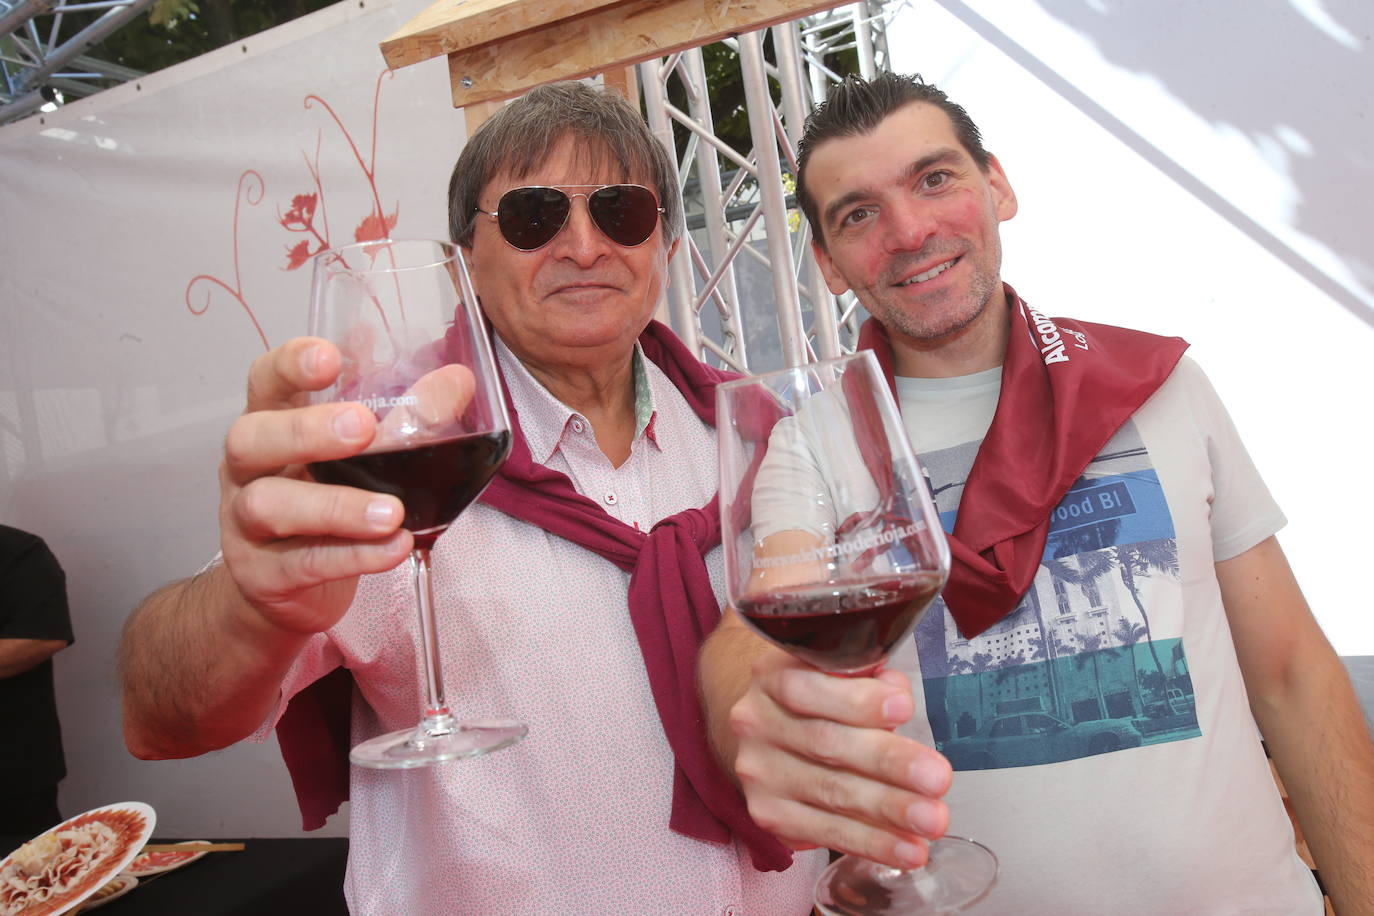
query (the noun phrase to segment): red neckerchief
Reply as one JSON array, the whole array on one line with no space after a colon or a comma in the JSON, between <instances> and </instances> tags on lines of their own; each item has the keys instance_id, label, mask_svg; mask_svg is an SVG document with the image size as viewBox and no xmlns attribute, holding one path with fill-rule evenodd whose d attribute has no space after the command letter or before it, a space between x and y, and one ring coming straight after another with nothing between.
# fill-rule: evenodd
<instances>
[{"instance_id":1,"label":"red neckerchief","mask_svg":"<svg viewBox=\"0 0 1374 916\"><path fill-rule=\"evenodd\" d=\"M710 747L696 683L697 657L702 642L720 620L720 610L703 557L721 541L718 499L658 521L647 534L612 517L597 503L578 493L565 475L534 462L507 393L512 435L511 455L479 498L493 508L567 539L630 572L628 606L659 715L676 760L670 829L696 839L724 843L736 837L748 847L756 869L781 870L791 865L791 851L750 819L743 796L721 769ZM348 683L331 675L294 698L276 728L308 829L321 825L347 795ZM645 355L661 369L704 423L715 424L715 384L736 377L700 363L668 327L652 321L638 341ZM322 731L322 714L335 722L331 736ZM333 760L336 772L318 772ZM337 728L341 710L345 726Z\"/></svg>"},{"instance_id":2,"label":"red neckerchief","mask_svg":"<svg viewBox=\"0 0 1374 916\"><path fill-rule=\"evenodd\" d=\"M703 556L721 542L719 505L715 496L703 508L686 510L657 522L647 534L608 515L600 504L576 492L566 475L533 462L510 401L513 434L512 453L480 499L498 510L580 545L631 573L628 607L661 721L676 760L670 828L698 839L724 843L735 835L750 849L756 868L779 871L791 864L791 854L772 834L757 826L748 814L743 797L718 764L709 745L696 682L697 656L702 643L720 620L720 612ZM652 321L638 341L645 355L661 369L704 423L715 426L715 384L736 377L699 362L668 327Z\"/></svg>"},{"instance_id":3,"label":"red neckerchief","mask_svg":"<svg viewBox=\"0 0 1374 916\"><path fill-rule=\"evenodd\" d=\"M950 578L942 594L961 635L969 639L983 632L1014 610L1033 582L1047 542L1051 512L1110 438L1170 375L1188 344L1181 339L1063 318L1049 319L1025 303L1010 286L1004 286L1011 324L997 409L965 483L950 544L953 561ZM894 353L884 328L870 317L861 329L859 347L873 349L895 394Z\"/></svg>"}]
</instances>

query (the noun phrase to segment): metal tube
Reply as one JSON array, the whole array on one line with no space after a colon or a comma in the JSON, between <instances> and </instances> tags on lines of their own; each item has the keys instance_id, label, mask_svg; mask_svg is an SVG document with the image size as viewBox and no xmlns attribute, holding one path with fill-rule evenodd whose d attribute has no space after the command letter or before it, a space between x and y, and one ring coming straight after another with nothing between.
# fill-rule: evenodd
<instances>
[{"instance_id":1,"label":"metal tube","mask_svg":"<svg viewBox=\"0 0 1374 916\"><path fill-rule=\"evenodd\" d=\"M797 238L800 262L807 281L807 296L812 312L812 334L820 359L833 358L841 354L834 297L830 294L818 265L807 244L810 228L803 215ZM795 150L802 136L805 118L809 110L802 93L803 71L800 34L796 23L788 23L774 28L774 45L778 55L779 69L783 76L784 127L790 146ZM799 276L799 301L802 294Z\"/></svg>"},{"instance_id":2,"label":"metal tube","mask_svg":"<svg viewBox=\"0 0 1374 916\"><path fill-rule=\"evenodd\" d=\"M727 307L722 313L725 333L733 339L733 348L740 364L747 366L748 360L741 305L732 264L733 255L726 255L728 245L725 230L726 199L722 194L720 168L715 151L728 152L732 158L739 158L731 148L715 139L704 60L700 48L695 48L684 56L684 81L689 87L690 106L694 122L700 125L702 139L713 142L698 150L696 161L698 181L701 192L708 248L719 267L707 283L707 292L717 287ZM698 303L704 303L706 294L698 294ZM711 272L703 269L703 276Z\"/></svg>"},{"instance_id":3,"label":"metal tube","mask_svg":"<svg viewBox=\"0 0 1374 916\"><path fill-rule=\"evenodd\" d=\"M25 75L22 85L29 86L34 85L59 70L88 47L103 40L150 5L153 0L133 0L123 7L110 10L50 54L41 66Z\"/></svg>"},{"instance_id":4,"label":"metal tube","mask_svg":"<svg viewBox=\"0 0 1374 916\"><path fill-rule=\"evenodd\" d=\"M50 12L53 5L52 0L24 0L22 2L9 9L0 15L0 35L8 34L13 31L26 21L36 16Z\"/></svg>"},{"instance_id":5,"label":"metal tube","mask_svg":"<svg viewBox=\"0 0 1374 916\"><path fill-rule=\"evenodd\" d=\"M680 245L669 263L669 284L666 293L666 306L661 302L655 317L673 327L690 351L700 354L699 323L692 305L694 285L690 260L684 246ZM658 61L648 61L639 66L647 119L651 130L665 147L675 164L677 160L671 123L666 110L666 95ZM682 231L686 233L684 212Z\"/></svg>"},{"instance_id":6,"label":"metal tube","mask_svg":"<svg viewBox=\"0 0 1374 916\"><path fill-rule=\"evenodd\" d=\"M0 124L26 116L41 107L46 102L38 91L33 91L19 97L5 105L0 107Z\"/></svg>"},{"instance_id":7,"label":"metal tube","mask_svg":"<svg viewBox=\"0 0 1374 916\"><path fill-rule=\"evenodd\" d=\"M674 119L698 136L722 155L729 159L741 168L745 169L752 173L756 170L754 164L741 156L727 144L713 134L713 125L709 128L705 127L695 119L693 115L683 112L670 103L664 102L664 108Z\"/></svg>"},{"instance_id":8,"label":"metal tube","mask_svg":"<svg viewBox=\"0 0 1374 916\"><path fill-rule=\"evenodd\" d=\"M773 124L773 104L764 71L761 32L752 32L739 36L740 59L751 133L758 170L757 180L760 191L783 357L786 366L797 366L806 362L806 347L800 319L800 313L781 170Z\"/></svg>"},{"instance_id":9,"label":"metal tube","mask_svg":"<svg viewBox=\"0 0 1374 916\"><path fill-rule=\"evenodd\" d=\"M854 5L852 13L853 26L858 54L860 73L865 80L871 80L876 74L876 69L873 46L868 25L868 12L866 0L859 0Z\"/></svg>"}]
</instances>

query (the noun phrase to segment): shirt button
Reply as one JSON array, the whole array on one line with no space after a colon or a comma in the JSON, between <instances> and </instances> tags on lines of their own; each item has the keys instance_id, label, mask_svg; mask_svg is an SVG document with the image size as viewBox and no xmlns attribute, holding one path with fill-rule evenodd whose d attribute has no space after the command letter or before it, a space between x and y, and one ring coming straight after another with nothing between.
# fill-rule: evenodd
<instances>
[{"instance_id":1,"label":"shirt button","mask_svg":"<svg viewBox=\"0 0 1374 916\"><path fill-rule=\"evenodd\" d=\"M730 905L725 908L722 913L722 916L743 916L743 909L734 905Z\"/></svg>"},{"instance_id":2,"label":"shirt button","mask_svg":"<svg viewBox=\"0 0 1374 916\"><path fill-rule=\"evenodd\" d=\"M618 502L617 497L614 493L607 493L604 498L606 503L610 505L614 505Z\"/></svg>"},{"instance_id":3,"label":"shirt button","mask_svg":"<svg viewBox=\"0 0 1374 916\"><path fill-rule=\"evenodd\" d=\"M571 424L573 431L577 433L582 433L585 427L581 420L574 419Z\"/></svg>"}]
</instances>

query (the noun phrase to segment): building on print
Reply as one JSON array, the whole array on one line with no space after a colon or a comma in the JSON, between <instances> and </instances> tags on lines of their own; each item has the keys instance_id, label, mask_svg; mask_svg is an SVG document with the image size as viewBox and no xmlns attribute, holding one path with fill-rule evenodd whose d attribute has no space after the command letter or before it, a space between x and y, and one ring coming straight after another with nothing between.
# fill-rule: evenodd
<instances>
[{"instance_id":1,"label":"building on print","mask_svg":"<svg viewBox=\"0 0 1374 916\"><path fill-rule=\"evenodd\" d=\"M918 624L916 633L928 718L937 746L958 770L1048 763L1199 735L1192 683L1181 638L1182 594L1174 526L1160 482L1134 426L1127 422L1053 510L1041 565L1032 586L1014 612L975 638L965 639L941 604ZM923 455L946 531L954 528L959 495L973 458L967 445Z\"/></svg>"},{"instance_id":2,"label":"building on print","mask_svg":"<svg viewBox=\"0 0 1374 916\"><path fill-rule=\"evenodd\" d=\"M1144 602L1161 579L1176 586L1177 564L1173 539L1116 546L1045 562L1018 610L972 640L963 638L947 617L944 628L947 674L942 683L943 727L936 730L937 744L959 770L1051 762L1198 735L1192 686L1179 638L1151 638Z\"/></svg>"}]
</instances>

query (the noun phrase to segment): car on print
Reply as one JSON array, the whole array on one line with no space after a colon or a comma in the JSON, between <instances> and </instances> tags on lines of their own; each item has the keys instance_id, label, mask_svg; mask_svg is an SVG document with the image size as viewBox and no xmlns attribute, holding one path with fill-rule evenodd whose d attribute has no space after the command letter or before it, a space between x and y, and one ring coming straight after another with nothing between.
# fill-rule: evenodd
<instances>
[{"instance_id":1,"label":"car on print","mask_svg":"<svg viewBox=\"0 0 1374 916\"><path fill-rule=\"evenodd\" d=\"M1143 733L1127 718L1092 720L1071 724L1047 713L1027 712L992 717L984 722L974 734L947 740L939 748L956 770L974 770L1045 764L1105 753L1143 744Z\"/></svg>"}]
</instances>

